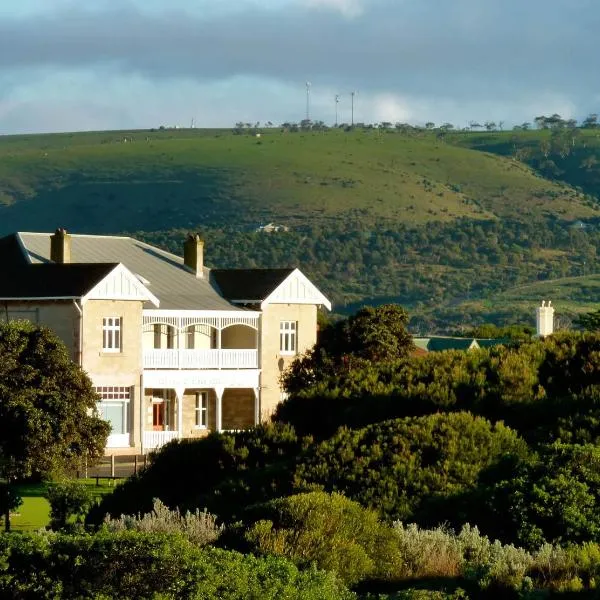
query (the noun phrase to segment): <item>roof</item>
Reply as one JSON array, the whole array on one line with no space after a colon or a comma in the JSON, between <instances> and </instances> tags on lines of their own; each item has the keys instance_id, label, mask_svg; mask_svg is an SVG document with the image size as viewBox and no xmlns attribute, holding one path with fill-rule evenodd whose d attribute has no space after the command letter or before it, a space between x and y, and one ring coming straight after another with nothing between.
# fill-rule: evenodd
<instances>
[{"instance_id":1,"label":"roof","mask_svg":"<svg viewBox=\"0 0 600 600\"><path fill-rule=\"evenodd\" d=\"M29 263L23 253L23 249L16 233L2 238L0 238L0 255L2 258L2 262L3 266L16 267L22 266Z\"/></svg>"},{"instance_id":2,"label":"roof","mask_svg":"<svg viewBox=\"0 0 600 600\"><path fill-rule=\"evenodd\" d=\"M429 352L433 351L456 350L466 350L484 348L488 348L506 343L506 339L485 339L438 336L433 337L416 337L412 339L417 348Z\"/></svg>"},{"instance_id":3,"label":"roof","mask_svg":"<svg viewBox=\"0 0 600 600\"><path fill-rule=\"evenodd\" d=\"M49 263L51 264L31 264L12 268L8 272L8 276L0 278L0 299L21 298L80 298L89 292L112 272L119 264L94 263L60 264Z\"/></svg>"},{"instance_id":4,"label":"roof","mask_svg":"<svg viewBox=\"0 0 600 600\"><path fill-rule=\"evenodd\" d=\"M85 235L71 234L71 266L80 263L92 264L105 263L121 263L139 279L160 302L160 309L183 310L225 310L230 311L243 310L232 305L213 288L208 279L208 269L205 269L205 278L198 278L185 267L182 258L130 237ZM50 263L50 233L18 233L15 237L29 261L34 264ZM56 265L61 269L67 265Z\"/></svg>"},{"instance_id":5,"label":"roof","mask_svg":"<svg viewBox=\"0 0 600 600\"><path fill-rule=\"evenodd\" d=\"M210 274L211 278L217 286L224 297L231 301L243 301L262 302L296 269L286 268L284 269L211 269Z\"/></svg>"}]
</instances>

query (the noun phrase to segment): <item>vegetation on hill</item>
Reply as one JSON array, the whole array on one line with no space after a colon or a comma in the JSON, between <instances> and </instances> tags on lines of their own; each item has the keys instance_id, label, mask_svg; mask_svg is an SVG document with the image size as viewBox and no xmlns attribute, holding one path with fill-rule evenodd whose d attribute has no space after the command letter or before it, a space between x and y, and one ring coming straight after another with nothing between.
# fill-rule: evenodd
<instances>
[{"instance_id":1,"label":"vegetation on hill","mask_svg":"<svg viewBox=\"0 0 600 600\"><path fill-rule=\"evenodd\" d=\"M450 330L461 324L532 322L532 306L518 297L519 287L542 281L591 275L600 271L595 249L600 242L597 167L593 160L598 144L596 129L451 133L444 128L424 131L408 127L302 131L289 127L264 129L258 139L252 130L172 130L0 137L0 234L16 230L50 230L59 225L77 232L110 233L129 232L178 253L185 232L198 229L206 239L206 264L217 267L264 267L297 265L331 296L338 312L349 313L363 303L401 302L413 313L412 329L421 331ZM588 297L558 307L571 318L598 300ZM272 221L291 229L274 233L255 232L259 225ZM562 170L553 174L537 159L547 153ZM495 304L498 293L512 290L518 299ZM568 154L556 140L572 136Z\"/></svg>"}]
</instances>

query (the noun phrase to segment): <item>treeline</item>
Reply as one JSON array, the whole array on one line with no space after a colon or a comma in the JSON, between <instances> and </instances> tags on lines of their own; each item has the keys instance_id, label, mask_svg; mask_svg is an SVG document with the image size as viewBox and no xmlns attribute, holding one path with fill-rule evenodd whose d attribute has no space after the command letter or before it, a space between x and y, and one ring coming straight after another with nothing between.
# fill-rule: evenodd
<instances>
[{"instance_id":1,"label":"treeline","mask_svg":"<svg viewBox=\"0 0 600 600\"><path fill-rule=\"evenodd\" d=\"M595 248L600 244L600 230L595 222L578 229L559 219L525 222L513 220L480 221L460 218L452 223L431 223L425 226L393 225L382 223L378 226L356 220L343 221L327 227L312 226L301 230L274 233L242 232L229 228L207 228L200 232L206 241L206 263L213 267L240 268L298 266L335 302L337 312L348 313L365 303L399 302L410 308L414 318L413 327L424 331L449 330L459 325L482 324L477 315L461 314L439 318L429 315L423 320L423 315L434 305L440 308L453 305L459 300L490 297L499 291L533 281L594 273L600 268ZM164 232L137 232L135 236L179 254L185 233L182 229ZM518 322L523 315L515 313L504 315L505 322Z\"/></svg>"}]
</instances>

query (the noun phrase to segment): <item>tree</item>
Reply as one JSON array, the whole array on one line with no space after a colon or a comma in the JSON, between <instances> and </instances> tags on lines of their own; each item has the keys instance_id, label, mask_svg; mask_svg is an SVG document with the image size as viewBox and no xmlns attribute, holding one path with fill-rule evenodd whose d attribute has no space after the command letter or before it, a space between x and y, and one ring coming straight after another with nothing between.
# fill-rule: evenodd
<instances>
[{"instance_id":1,"label":"tree","mask_svg":"<svg viewBox=\"0 0 600 600\"><path fill-rule=\"evenodd\" d=\"M388 304L375 307L365 307L347 319L341 320L324 328L315 347L305 355L295 360L284 374L282 379L284 386L289 393L297 392L342 370L350 370L372 362L381 363L398 360L407 357L414 348L412 337L407 331L408 313L400 305Z\"/></svg>"},{"instance_id":2,"label":"tree","mask_svg":"<svg viewBox=\"0 0 600 600\"><path fill-rule=\"evenodd\" d=\"M585 330L592 331L596 331L600 330L600 310L590 312L579 315L575 322L578 326Z\"/></svg>"},{"instance_id":3,"label":"tree","mask_svg":"<svg viewBox=\"0 0 600 600\"><path fill-rule=\"evenodd\" d=\"M584 120L582 124L582 127L587 129L590 128L596 128L598 125L598 114L594 113L590 113Z\"/></svg>"},{"instance_id":4,"label":"tree","mask_svg":"<svg viewBox=\"0 0 600 600\"><path fill-rule=\"evenodd\" d=\"M97 399L90 379L80 367L71 361L64 345L52 331L46 328L38 328L28 322L0 323L0 474L10 481L29 477L46 478L77 466L85 455L91 461L102 456L110 428L109 424L95 415Z\"/></svg>"}]
</instances>

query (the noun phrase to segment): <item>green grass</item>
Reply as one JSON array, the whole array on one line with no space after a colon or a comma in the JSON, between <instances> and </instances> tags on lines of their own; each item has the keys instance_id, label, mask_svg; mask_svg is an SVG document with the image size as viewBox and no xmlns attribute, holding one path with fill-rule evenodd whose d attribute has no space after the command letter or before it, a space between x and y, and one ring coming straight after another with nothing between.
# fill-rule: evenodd
<instances>
[{"instance_id":1,"label":"green grass","mask_svg":"<svg viewBox=\"0 0 600 600\"><path fill-rule=\"evenodd\" d=\"M20 484L17 488L23 500L23 503L16 513L11 516L11 528L16 531L34 531L46 527L50 521L50 507L45 495L48 485L47 483L38 483L34 484ZM107 482L100 481L100 485L96 486L96 479L80 479L79 481L85 484L90 490L94 496L99 497L112 492L114 488Z\"/></svg>"},{"instance_id":2,"label":"green grass","mask_svg":"<svg viewBox=\"0 0 600 600\"><path fill-rule=\"evenodd\" d=\"M459 217L490 218L509 216L521 218L554 214L566 219L600 216L599 211L570 189L539 177L523 164L504 157L437 140L433 133L410 135L372 130L283 133L276 129L263 132L262 138L216 130L191 130L83 133L0 137L0 234L19 229L49 229L59 224L77 231L118 232L228 223L242 227L273 220L292 225L318 222L324 224L341 217L414 223L451 220Z\"/></svg>"}]
</instances>

